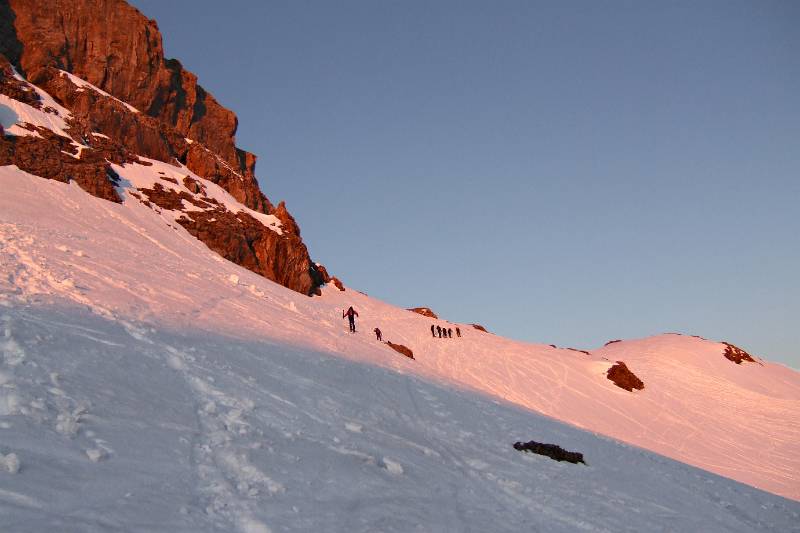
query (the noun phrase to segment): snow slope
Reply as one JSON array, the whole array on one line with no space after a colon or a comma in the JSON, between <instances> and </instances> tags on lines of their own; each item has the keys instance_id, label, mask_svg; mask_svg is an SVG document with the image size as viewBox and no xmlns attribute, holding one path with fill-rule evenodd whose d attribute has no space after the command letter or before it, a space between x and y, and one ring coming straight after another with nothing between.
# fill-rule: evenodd
<instances>
[{"instance_id":1,"label":"snow slope","mask_svg":"<svg viewBox=\"0 0 800 533\"><path fill-rule=\"evenodd\" d=\"M511 341L461 325L463 339L442 340L430 338L430 325L438 322L373 299L351 289L343 292L327 286L321 298L307 298L289 291L221 259L173 222L170 212L158 214L127 196L123 206L93 199L77 188L26 176L13 166L0 169L3 194L0 200L0 261L6 276L0 279L2 293L23 302L62 298L84 305L107 318L153 324L179 331L193 329L249 340L261 340L319 351L396 369L409 367L394 351L376 343L369 332L377 325L383 330L384 338L410 347L416 355L411 370L422 377L465 386L539 412L785 496L800 500L800 382L797 371L766 362L735 365L722 356L723 345L688 336L668 335L611 344L589 354ZM632 393L619 389L605 378L605 371L615 360L623 360L645 383L645 390ZM352 303L360 314L360 334L348 336L340 311ZM162 167L129 166L116 168L124 180L140 181L142 169Z\"/></svg>"},{"instance_id":2,"label":"snow slope","mask_svg":"<svg viewBox=\"0 0 800 533\"><path fill-rule=\"evenodd\" d=\"M365 531L646 530L797 530L798 504L559 423L564 421L796 500L800 500L800 374L765 361L735 365L722 356L724 344L674 334L613 343L589 353L507 340L460 324L463 338L431 338L431 324L457 326L403 310L354 291L326 287L318 299L299 295L220 258L175 223L176 212L148 207L135 198L135 187L177 188L187 174L202 182L209 196L234 213L245 211L279 234L279 220L249 211L223 190L180 167L145 159L145 164L119 165L121 206L92 197L76 186L43 180L12 167L0 167L0 519L4 531L86 530L243 531ZM33 134L18 125L27 121L63 134L65 110L36 88L50 109L47 113L0 95L0 113L7 135ZM589 467L564 465L514 452L512 442L536 438L586 453ZM622 391L605 378L606 370L620 359L645 383L644 391ZM412 348L415 361L402 357L368 333L377 325L386 339ZM359 333L350 336L340 314L350 304L359 311Z\"/></svg>"},{"instance_id":3,"label":"snow slope","mask_svg":"<svg viewBox=\"0 0 800 533\"><path fill-rule=\"evenodd\" d=\"M5 531L497 531L800 531L800 504L570 426L499 400L503 399L636 444L662 446L670 455L797 498L797 375L773 364L738 366L722 358L720 344L674 335L611 344L591 355L514 342L461 325L463 339L431 339L431 320L349 290L326 287L321 298L304 297L221 259L177 225L129 197L120 205L95 199L76 187L31 176L12 167L0 167L0 346L0 455L0 515ZM510 448L515 440L553 442L586 455L587 468L524 455ZM603 377L609 361L622 357L646 383L646 390L629 394ZM369 330L379 324L386 338L413 348L414 362L377 343ZM349 335L340 310L351 302L360 311L359 334Z\"/></svg>"}]
</instances>

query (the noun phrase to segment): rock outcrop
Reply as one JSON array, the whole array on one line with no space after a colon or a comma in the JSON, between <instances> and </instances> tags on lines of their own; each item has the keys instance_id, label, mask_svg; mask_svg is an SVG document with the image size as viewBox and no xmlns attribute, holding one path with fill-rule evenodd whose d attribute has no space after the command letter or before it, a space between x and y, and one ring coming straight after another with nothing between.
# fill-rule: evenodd
<instances>
[{"instance_id":1,"label":"rock outcrop","mask_svg":"<svg viewBox=\"0 0 800 533\"><path fill-rule=\"evenodd\" d=\"M568 451L555 444L540 443L535 441L517 442L512 446L519 451L530 452L549 457L557 461L565 461L575 464L579 463L586 464L582 453Z\"/></svg>"},{"instance_id":2,"label":"rock outcrop","mask_svg":"<svg viewBox=\"0 0 800 533\"><path fill-rule=\"evenodd\" d=\"M748 362L757 362L750 354L738 347L732 344L725 342L723 342L725 349L723 353L724 357L733 362L740 365L743 361Z\"/></svg>"},{"instance_id":3,"label":"rock outcrop","mask_svg":"<svg viewBox=\"0 0 800 533\"><path fill-rule=\"evenodd\" d=\"M617 361L607 372L607 378L613 382L617 386L623 389L631 392L635 389L640 390L644 389L644 384L633 372L629 370L625 363L621 361Z\"/></svg>"},{"instance_id":4,"label":"rock outcrop","mask_svg":"<svg viewBox=\"0 0 800 533\"><path fill-rule=\"evenodd\" d=\"M410 308L406 310L419 314L423 316L432 318L436 319L440 318L429 308L425 307L416 307L414 308Z\"/></svg>"},{"instance_id":5,"label":"rock outcrop","mask_svg":"<svg viewBox=\"0 0 800 533\"><path fill-rule=\"evenodd\" d=\"M83 189L94 196L117 203L122 202L114 188L116 175L102 154L81 151L81 158L75 158L78 151L70 139L57 135L48 129L29 126L36 136L0 136L0 166L13 165L33 175L66 183L74 181Z\"/></svg>"},{"instance_id":6,"label":"rock outcrop","mask_svg":"<svg viewBox=\"0 0 800 533\"><path fill-rule=\"evenodd\" d=\"M185 70L177 60L164 59L161 36L155 23L122 0L0 0L0 53L6 54L22 75L49 94L72 115L65 118L71 140L51 132L37 136L4 137L0 144L1 164L14 164L33 174L62 181L74 180L90 193L112 201L121 201L114 189L114 176L108 164L138 161L137 155L185 167L195 174L220 186L245 206L256 212L275 216L284 225L279 235L249 217L220 214L186 217L178 220L188 231L224 257L303 294L319 294L319 286L332 278L311 260L297 224L283 203L273 206L259 188L254 172L257 156L235 147L236 116L197 84L197 76ZM35 92L13 77L8 61L0 85L1 93L40 110L42 105ZM150 205L174 201L169 192L144 191L138 196Z\"/></svg>"},{"instance_id":7,"label":"rock outcrop","mask_svg":"<svg viewBox=\"0 0 800 533\"><path fill-rule=\"evenodd\" d=\"M51 67L70 72L148 115L172 126L184 136L202 143L233 167L243 172L251 171L256 159L238 154L234 141L238 121L235 114L222 106L198 84L196 76L183 68L178 60L164 58L161 34L156 23L122 0L4 0L10 8L13 30L7 28L1 34L11 42L0 49L21 71L28 79L36 83L37 72L42 68Z\"/></svg>"},{"instance_id":8,"label":"rock outcrop","mask_svg":"<svg viewBox=\"0 0 800 533\"><path fill-rule=\"evenodd\" d=\"M389 341L385 341L387 345L394 350L411 359L414 359L413 351L409 348L405 346L400 344L396 344Z\"/></svg>"},{"instance_id":9,"label":"rock outcrop","mask_svg":"<svg viewBox=\"0 0 800 533\"><path fill-rule=\"evenodd\" d=\"M487 333L489 333L485 327L479 324L470 324L474 329Z\"/></svg>"},{"instance_id":10,"label":"rock outcrop","mask_svg":"<svg viewBox=\"0 0 800 533\"><path fill-rule=\"evenodd\" d=\"M305 294L313 293L323 281L306 275L313 267L309 265L307 256L293 234L281 234L269 228L249 214L242 211L235 213L206 195L201 183L187 176L183 181L184 190L168 187L157 183L151 188L139 188L143 203L149 206L156 206L164 210L182 212L175 221L221 256L278 283ZM193 208L186 210L186 203L191 204Z\"/></svg>"}]
</instances>

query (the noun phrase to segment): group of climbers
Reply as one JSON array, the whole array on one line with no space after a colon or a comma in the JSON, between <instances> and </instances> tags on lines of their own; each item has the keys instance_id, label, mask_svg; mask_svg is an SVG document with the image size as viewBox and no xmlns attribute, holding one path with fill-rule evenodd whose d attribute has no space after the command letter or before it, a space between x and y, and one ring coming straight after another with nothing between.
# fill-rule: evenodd
<instances>
[{"instance_id":1,"label":"group of climbers","mask_svg":"<svg viewBox=\"0 0 800 533\"><path fill-rule=\"evenodd\" d=\"M438 337L439 338L453 338L453 328L444 328L438 325L431 325L431 333L434 338ZM342 318L347 317L349 322L349 329L351 333L356 333L355 317L359 316L357 311L351 306L343 313ZM382 341L382 332L378 327L374 327L374 332L378 341ZM461 338L461 332L459 327L455 327L455 332L457 337Z\"/></svg>"},{"instance_id":2,"label":"group of climbers","mask_svg":"<svg viewBox=\"0 0 800 533\"><path fill-rule=\"evenodd\" d=\"M431 333L434 338L436 338L438 333L438 338L453 338L453 332L452 328L443 328L438 325L431 325ZM456 337L461 337L460 327L455 327Z\"/></svg>"}]
</instances>

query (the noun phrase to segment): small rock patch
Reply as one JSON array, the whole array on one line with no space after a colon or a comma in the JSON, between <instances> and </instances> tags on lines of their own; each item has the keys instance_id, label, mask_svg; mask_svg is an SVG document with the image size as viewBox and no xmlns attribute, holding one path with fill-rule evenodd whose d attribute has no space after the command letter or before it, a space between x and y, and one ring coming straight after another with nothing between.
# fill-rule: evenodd
<instances>
[{"instance_id":1,"label":"small rock patch","mask_svg":"<svg viewBox=\"0 0 800 533\"><path fill-rule=\"evenodd\" d=\"M549 457L557 461L565 461L575 464L579 463L586 464L582 453L568 451L555 444L540 443L535 441L530 441L525 443L521 442L514 443L513 447L519 451L530 452Z\"/></svg>"},{"instance_id":2,"label":"small rock patch","mask_svg":"<svg viewBox=\"0 0 800 533\"><path fill-rule=\"evenodd\" d=\"M621 388L632 392L635 389L640 390L644 389L644 383L632 372L628 368L623 361L617 361L607 372L607 377L616 385Z\"/></svg>"},{"instance_id":3,"label":"small rock patch","mask_svg":"<svg viewBox=\"0 0 800 533\"><path fill-rule=\"evenodd\" d=\"M729 360L737 364L741 364L743 361L752 362L756 362L754 358L749 354L745 351L732 344L726 342L722 342L726 347L723 355Z\"/></svg>"},{"instance_id":4,"label":"small rock patch","mask_svg":"<svg viewBox=\"0 0 800 533\"><path fill-rule=\"evenodd\" d=\"M392 343L391 341L386 341L386 344L394 350L411 359L414 359L413 351L404 345Z\"/></svg>"}]
</instances>

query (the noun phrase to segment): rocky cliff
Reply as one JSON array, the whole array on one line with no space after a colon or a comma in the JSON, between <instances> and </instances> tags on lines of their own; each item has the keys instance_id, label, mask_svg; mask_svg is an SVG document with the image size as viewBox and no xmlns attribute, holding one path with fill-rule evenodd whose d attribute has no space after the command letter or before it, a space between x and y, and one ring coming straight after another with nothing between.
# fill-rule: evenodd
<instances>
[{"instance_id":1,"label":"rocky cliff","mask_svg":"<svg viewBox=\"0 0 800 533\"><path fill-rule=\"evenodd\" d=\"M301 293L312 294L329 279L326 272L312 261L300 236L300 229L283 204L273 206L259 188L254 172L257 156L235 147L236 115L219 104L176 59L165 59L158 25L122 0L0 0L0 53L9 59L2 66L2 94L30 105L42 107L34 91L25 88L24 79L42 89L67 110L65 136L49 132L17 138L3 135L1 164L14 164L33 174L63 181L76 180L86 191L111 201L120 201L113 189L114 177L108 163L134 162L140 156L179 165L219 186L252 211L278 217L284 228L280 234L238 217L208 216L206 221L194 220L190 232L223 256ZM17 80L8 62L22 75ZM234 226L221 223L224 218Z\"/></svg>"}]
</instances>

